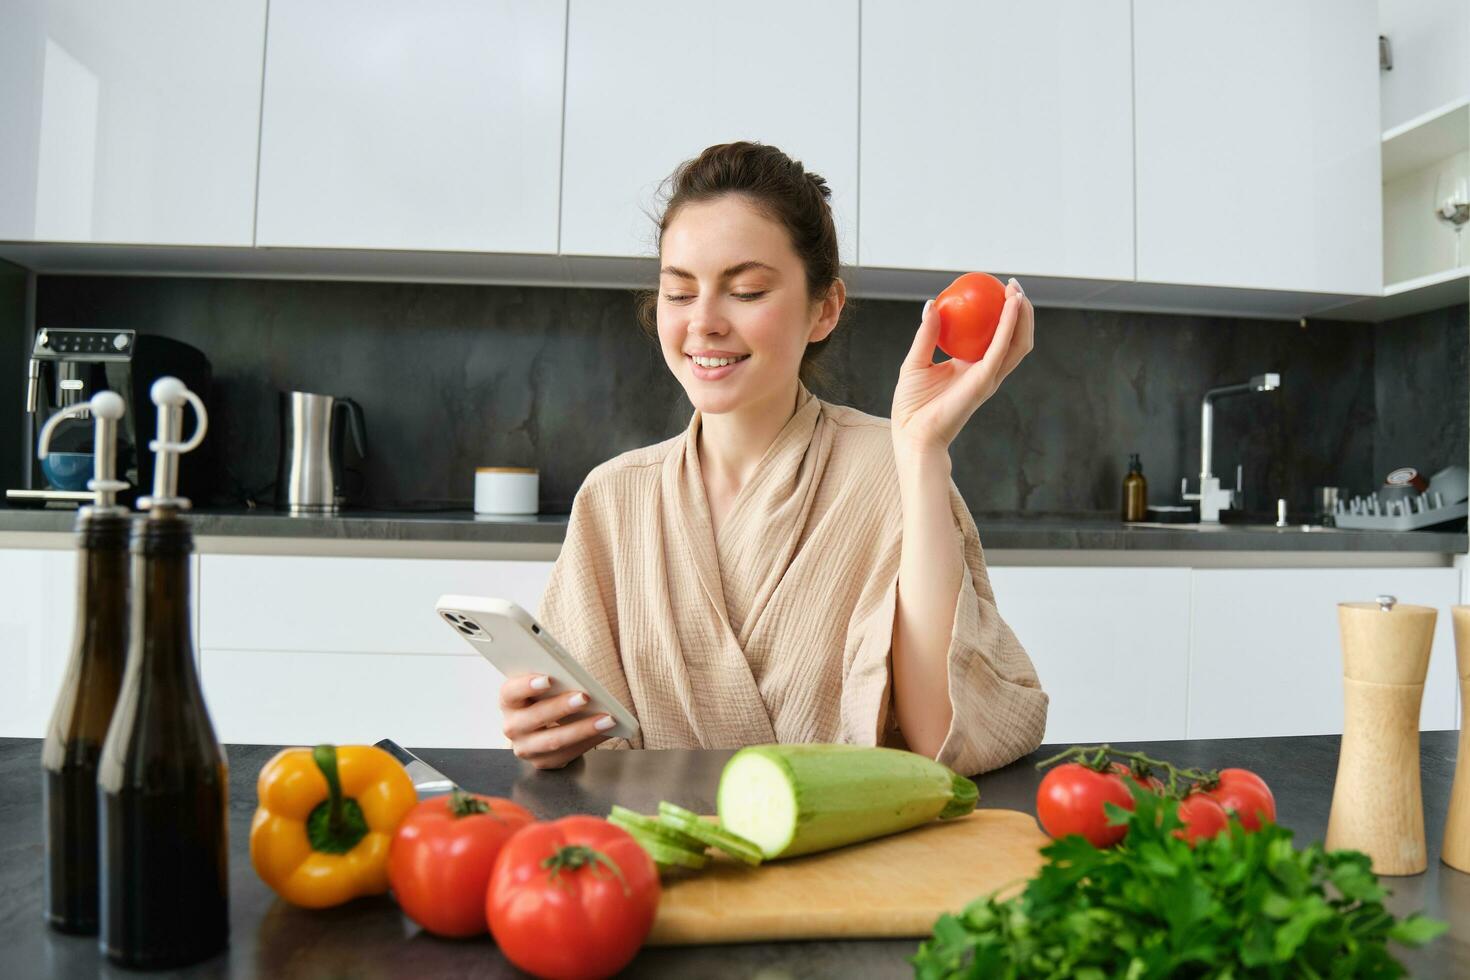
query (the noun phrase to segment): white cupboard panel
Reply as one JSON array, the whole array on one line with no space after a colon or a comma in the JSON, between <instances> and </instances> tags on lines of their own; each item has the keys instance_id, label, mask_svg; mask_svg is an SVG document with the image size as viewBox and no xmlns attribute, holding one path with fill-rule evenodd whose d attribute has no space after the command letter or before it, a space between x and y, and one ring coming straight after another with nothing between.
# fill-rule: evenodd
<instances>
[{"instance_id":1,"label":"white cupboard panel","mask_svg":"<svg viewBox=\"0 0 1470 980\"><path fill-rule=\"evenodd\" d=\"M536 614L553 562L416 559L367 560L355 558L233 555L204 555L201 645L206 650L314 651L363 654L465 654L471 648L434 613L434 602L446 592L507 598Z\"/></svg>"},{"instance_id":2,"label":"white cupboard panel","mask_svg":"<svg viewBox=\"0 0 1470 980\"><path fill-rule=\"evenodd\" d=\"M271 4L262 120L258 245L538 253L555 253L566 4L523 0L427 0L410 4L389 0L275 0Z\"/></svg>"},{"instance_id":3,"label":"white cupboard panel","mask_svg":"<svg viewBox=\"0 0 1470 980\"><path fill-rule=\"evenodd\" d=\"M4 133L4 151L0 153L0 240L66 242L247 246L252 244L256 164L266 0L217 0L206 5L186 0L9 0L0 7L0 133Z\"/></svg>"},{"instance_id":4,"label":"white cupboard panel","mask_svg":"<svg viewBox=\"0 0 1470 980\"><path fill-rule=\"evenodd\" d=\"M5 680L0 686L0 737L43 737L48 724L71 649L75 610L75 553L70 551L24 550L0 550L0 592L6 600L0 607L0 668Z\"/></svg>"},{"instance_id":5,"label":"white cupboard panel","mask_svg":"<svg viewBox=\"0 0 1470 980\"><path fill-rule=\"evenodd\" d=\"M1384 569L1195 569L1190 647L1189 738L1217 738L1341 733L1343 721L1342 657L1337 603L1370 600L1378 594L1393 594L1403 603L1429 606L1440 610L1422 706L1421 725L1426 731L1458 728L1455 652L1448 610L1460 594L1458 569Z\"/></svg>"},{"instance_id":6,"label":"white cupboard panel","mask_svg":"<svg viewBox=\"0 0 1470 980\"><path fill-rule=\"evenodd\" d=\"M73 647L76 614L77 552L72 549L0 549L0 594L7 598L0 606L0 677L0 737L41 738L45 735ZM197 657L198 615L198 556L192 556L191 571L195 602L191 607L191 629Z\"/></svg>"},{"instance_id":7,"label":"white cupboard panel","mask_svg":"<svg viewBox=\"0 0 1470 980\"><path fill-rule=\"evenodd\" d=\"M1470 48L1470 4L1462 0L1378 0L1379 32L1389 38L1393 59L1393 70L1380 72L1381 92L1381 127L1387 130L1460 99L1470 97L1470 59L1466 55Z\"/></svg>"},{"instance_id":8,"label":"white cupboard panel","mask_svg":"<svg viewBox=\"0 0 1470 980\"><path fill-rule=\"evenodd\" d=\"M224 743L315 744L323 741L369 744L388 737L405 746L506 748L497 698L503 675L477 655L419 656L323 653L307 651L206 649L203 653L203 681L208 708L218 737Z\"/></svg>"},{"instance_id":9,"label":"white cupboard panel","mask_svg":"<svg viewBox=\"0 0 1470 980\"><path fill-rule=\"evenodd\" d=\"M1108 279L1133 279L1133 155L1130 3L1125 0L1049 0L1041 3L869 0L862 5L860 262L865 266L990 271Z\"/></svg>"},{"instance_id":10,"label":"white cupboard panel","mask_svg":"<svg viewBox=\"0 0 1470 980\"><path fill-rule=\"evenodd\" d=\"M854 261L857 192L858 0L813 0L795 5L777 0L753 0L736 6L711 0L626 0L617 4L572 0L569 12L564 176L562 185L561 250L565 255L648 256L656 253L656 229L645 212L655 210L658 186L681 163L713 144L742 140L773 144L829 182L842 262Z\"/></svg>"},{"instance_id":11,"label":"white cupboard panel","mask_svg":"<svg viewBox=\"0 0 1470 980\"><path fill-rule=\"evenodd\" d=\"M1374 0L1307 0L1286 4L1265 0L1134 0L1134 17L1137 276L1140 281L1376 296L1382 288L1380 145L1376 35L1377 12Z\"/></svg>"},{"instance_id":12,"label":"white cupboard panel","mask_svg":"<svg viewBox=\"0 0 1470 980\"><path fill-rule=\"evenodd\" d=\"M1188 680L1189 568L989 567L999 611L1027 651L1050 698L1046 741L1063 743L1185 738L1185 695Z\"/></svg>"}]
</instances>

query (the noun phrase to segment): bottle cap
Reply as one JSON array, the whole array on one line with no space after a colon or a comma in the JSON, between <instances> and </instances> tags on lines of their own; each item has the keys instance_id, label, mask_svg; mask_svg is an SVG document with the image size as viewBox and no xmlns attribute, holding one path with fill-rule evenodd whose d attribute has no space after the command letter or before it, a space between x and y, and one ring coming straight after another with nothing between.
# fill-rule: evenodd
<instances>
[{"instance_id":1,"label":"bottle cap","mask_svg":"<svg viewBox=\"0 0 1470 980\"><path fill-rule=\"evenodd\" d=\"M208 417L202 401L176 377L164 376L155 381L150 390L150 398L158 408L157 437L149 442L148 448L155 453L153 495L139 499L138 508L168 507L181 510L190 508L190 500L177 495L179 455L198 449L207 431ZM188 441L181 441L183 407L186 402L194 407L197 427Z\"/></svg>"},{"instance_id":2,"label":"bottle cap","mask_svg":"<svg viewBox=\"0 0 1470 980\"><path fill-rule=\"evenodd\" d=\"M116 478L116 439L118 422L125 414L125 400L113 391L100 391L87 401L75 404L54 414L47 420L40 433L38 455L41 460L48 456L50 440L57 425L66 418L83 417L90 413L95 420L93 477L85 484L93 494L93 504L83 511L90 512L126 513L126 508L116 505L116 494L131 485Z\"/></svg>"}]
</instances>

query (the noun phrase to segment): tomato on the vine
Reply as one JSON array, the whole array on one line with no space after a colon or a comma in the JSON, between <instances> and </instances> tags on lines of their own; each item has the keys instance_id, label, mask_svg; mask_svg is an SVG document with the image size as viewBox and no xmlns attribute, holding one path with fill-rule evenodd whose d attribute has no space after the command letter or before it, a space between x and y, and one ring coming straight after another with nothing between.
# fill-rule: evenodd
<instances>
[{"instance_id":1,"label":"tomato on the vine","mask_svg":"<svg viewBox=\"0 0 1470 980\"><path fill-rule=\"evenodd\" d=\"M604 820L589 816L573 816L521 828L505 845L496 861L483 907L491 931L503 954L516 966L539 977L561 980L594 980L614 975L632 960L652 926L661 894L658 872L647 852L626 832Z\"/></svg>"},{"instance_id":2,"label":"tomato on the vine","mask_svg":"<svg viewBox=\"0 0 1470 980\"><path fill-rule=\"evenodd\" d=\"M484 909L486 891L494 863L503 845L517 830L535 821L533 815L520 805L504 799L464 793L457 790L451 794L426 798L409 811L395 833L388 853L388 881L404 913L430 933L448 937L465 937L483 934L487 927Z\"/></svg>"},{"instance_id":3,"label":"tomato on the vine","mask_svg":"<svg viewBox=\"0 0 1470 980\"><path fill-rule=\"evenodd\" d=\"M935 309L940 318L938 345L948 356L965 361L978 361L984 356L996 332L1006 300L1006 287L999 279L985 273L971 272L960 276L940 293L935 302Z\"/></svg>"},{"instance_id":4,"label":"tomato on the vine","mask_svg":"<svg viewBox=\"0 0 1470 980\"><path fill-rule=\"evenodd\" d=\"M1192 793L1179 802L1178 815L1185 825L1180 829L1175 831L1175 836L1184 840L1193 846L1198 840L1212 838L1228 828L1228 819L1224 810L1215 800L1203 793Z\"/></svg>"},{"instance_id":5,"label":"tomato on the vine","mask_svg":"<svg viewBox=\"0 0 1470 980\"><path fill-rule=\"evenodd\" d=\"M1115 761L1110 764L1110 768L1122 778L1128 779L1142 789L1157 794L1162 794L1165 786L1159 777L1149 774L1146 779L1140 779L1129 765L1122 762Z\"/></svg>"},{"instance_id":6,"label":"tomato on the vine","mask_svg":"<svg viewBox=\"0 0 1470 980\"><path fill-rule=\"evenodd\" d=\"M1037 814L1042 827L1051 837L1059 839L1070 834L1079 834L1099 848L1112 846L1122 840L1128 830L1125 825L1110 825L1103 804L1110 802L1124 809L1132 810L1134 805L1132 795L1117 772L1102 773L1080 763L1070 762L1052 768L1041 781L1037 797Z\"/></svg>"},{"instance_id":7,"label":"tomato on the vine","mask_svg":"<svg viewBox=\"0 0 1470 980\"><path fill-rule=\"evenodd\" d=\"M1245 829L1252 831L1258 830L1263 823L1276 822L1276 809L1273 794L1264 780L1252 771L1238 768L1228 768L1220 771L1219 784L1206 792L1228 812L1234 812Z\"/></svg>"}]
</instances>

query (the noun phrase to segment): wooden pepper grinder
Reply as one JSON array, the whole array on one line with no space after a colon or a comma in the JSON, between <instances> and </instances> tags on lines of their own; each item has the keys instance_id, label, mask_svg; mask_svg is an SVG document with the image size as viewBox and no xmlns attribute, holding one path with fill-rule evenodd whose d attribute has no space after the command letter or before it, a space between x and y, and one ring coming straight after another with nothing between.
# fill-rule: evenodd
<instances>
[{"instance_id":1,"label":"wooden pepper grinder","mask_svg":"<svg viewBox=\"0 0 1470 980\"><path fill-rule=\"evenodd\" d=\"M1441 858L1444 863L1462 872L1470 873L1470 605L1451 605L1451 612L1460 684L1461 721L1456 770L1446 822Z\"/></svg>"},{"instance_id":2,"label":"wooden pepper grinder","mask_svg":"<svg viewBox=\"0 0 1470 980\"><path fill-rule=\"evenodd\" d=\"M1426 871L1427 865L1420 773L1419 735L1421 702L1437 614L1433 607L1399 604L1393 596L1378 596L1376 602L1339 603L1338 608L1344 666L1345 714L1338 769L1326 837L1327 848L1363 851L1371 858L1373 871L1380 875L1410 875Z\"/></svg>"}]
</instances>

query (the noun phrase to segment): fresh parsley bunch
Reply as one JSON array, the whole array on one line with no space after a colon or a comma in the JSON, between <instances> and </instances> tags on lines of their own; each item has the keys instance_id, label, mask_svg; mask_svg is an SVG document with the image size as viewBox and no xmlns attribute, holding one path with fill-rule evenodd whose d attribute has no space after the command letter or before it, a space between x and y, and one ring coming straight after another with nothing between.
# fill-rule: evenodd
<instances>
[{"instance_id":1,"label":"fresh parsley bunch","mask_svg":"<svg viewBox=\"0 0 1470 980\"><path fill-rule=\"evenodd\" d=\"M911 960L917 978L1068 978L1279 977L1388 978L1407 972L1388 952L1387 941L1420 946L1445 931L1446 924L1415 914L1397 922L1381 903L1385 895L1364 853L1342 850L1330 852L1315 844L1299 851L1292 845L1292 832L1272 823L1247 833L1232 816L1230 830L1193 847L1176 837L1178 802L1133 786L1134 812L1108 804L1109 821L1129 825L1123 845L1100 850L1076 835L1056 841L1041 850L1048 861L1020 895L1001 902L991 895L972 902L960 916L943 915Z\"/></svg>"}]
</instances>

